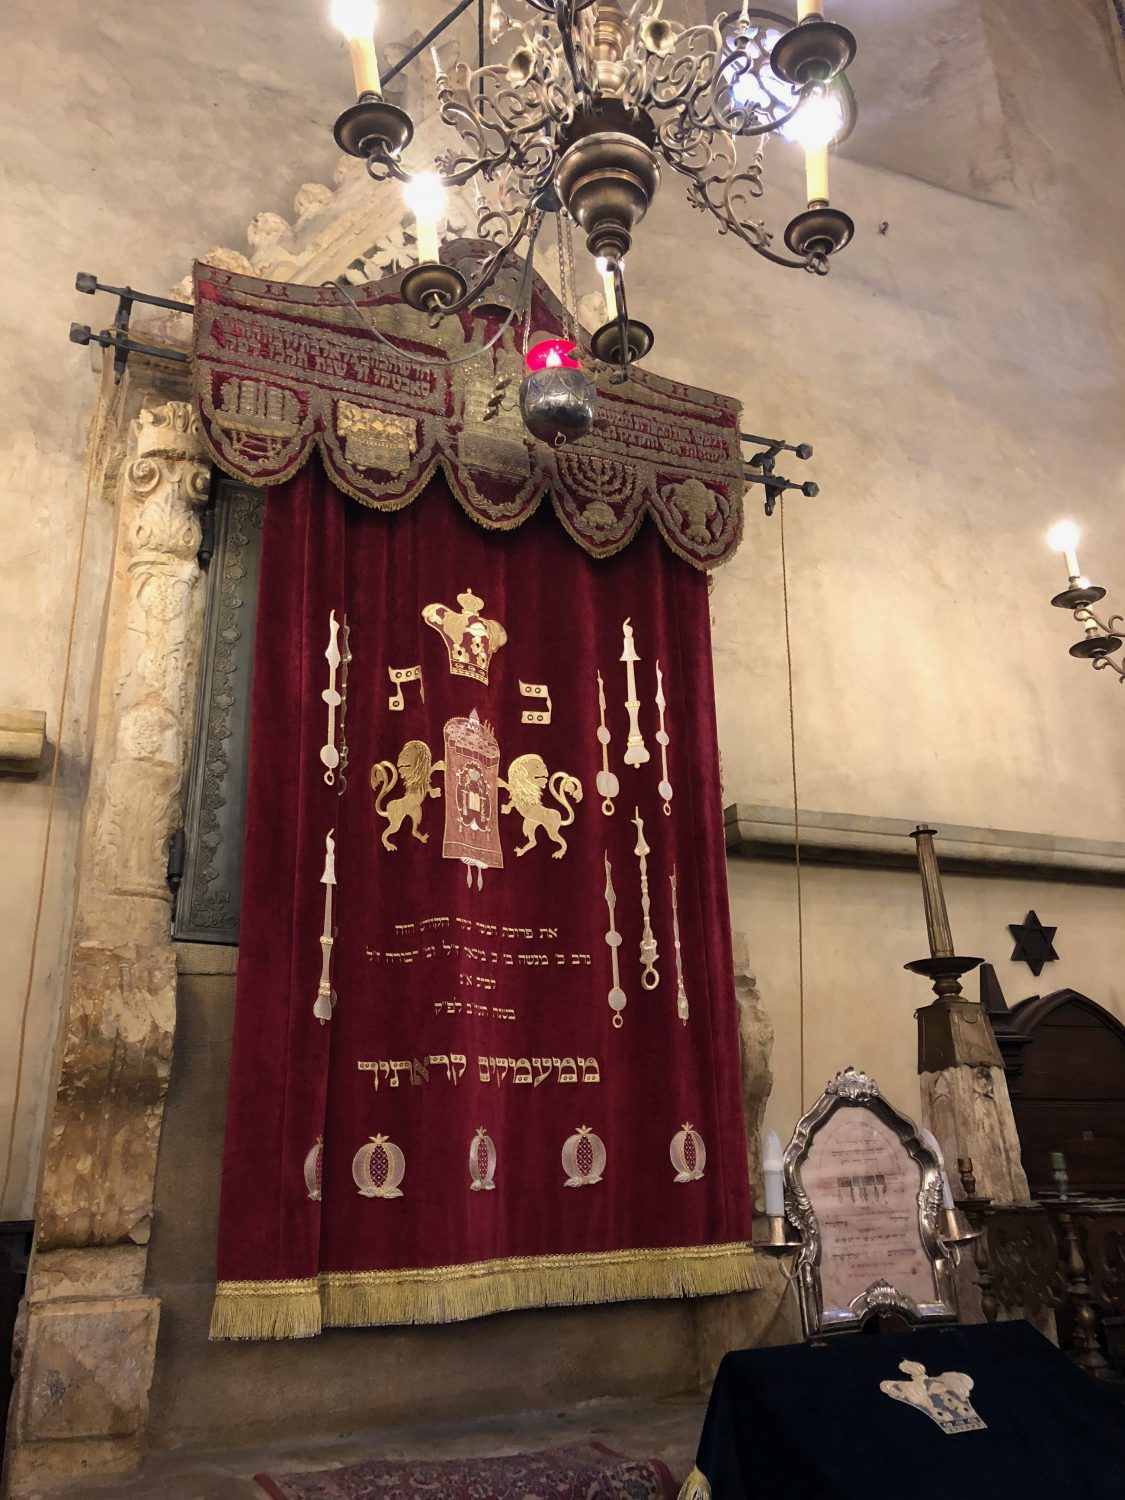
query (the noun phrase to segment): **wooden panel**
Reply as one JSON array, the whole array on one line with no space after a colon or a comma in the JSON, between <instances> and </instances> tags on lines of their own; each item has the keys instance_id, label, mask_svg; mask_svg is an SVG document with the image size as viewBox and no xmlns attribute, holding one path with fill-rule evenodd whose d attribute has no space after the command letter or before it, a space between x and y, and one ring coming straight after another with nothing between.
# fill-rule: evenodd
<instances>
[{"instance_id":1,"label":"wooden panel","mask_svg":"<svg viewBox=\"0 0 1125 1500\"><path fill-rule=\"evenodd\" d=\"M1068 1000L1051 1011L1034 1030L1024 1053L1021 1091L1012 1099L1025 1169L1032 1187L1042 1192L1053 1189L1050 1152L1063 1152L1072 1191L1096 1193L1125 1193L1125 1042L1111 1018L1084 1001Z\"/></svg>"}]
</instances>

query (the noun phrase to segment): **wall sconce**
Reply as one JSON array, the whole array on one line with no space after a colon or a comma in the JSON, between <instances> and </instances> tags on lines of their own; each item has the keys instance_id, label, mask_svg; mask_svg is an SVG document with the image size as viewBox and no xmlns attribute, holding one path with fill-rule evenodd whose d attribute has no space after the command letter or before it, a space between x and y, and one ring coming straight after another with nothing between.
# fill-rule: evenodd
<instances>
[{"instance_id":1,"label":"wall sconce","mask_svg":"<svg viewBox=\"0 0 1125 1500\"><path fill-rule=\"evenodd\" d=\"M1083 626L1084 636L1069 648L1069 654L1077 658L1090 660L1095 670L1109 668L1116 673L1120 681L1125 682L1125 666L1113 658L1125 639L1118 631L1125 625L1125 617L1116 613L1103 622L1090 607L1105 597L1106 589L1094 584L1081 574L1076 554L1079 530L1071 521L1059 521L1047 535L1048 546L1063 554L1068 578L1068 588L1050 599L1053 606L1071 611L1076 621Z\"/></svg>"}]
</instances>

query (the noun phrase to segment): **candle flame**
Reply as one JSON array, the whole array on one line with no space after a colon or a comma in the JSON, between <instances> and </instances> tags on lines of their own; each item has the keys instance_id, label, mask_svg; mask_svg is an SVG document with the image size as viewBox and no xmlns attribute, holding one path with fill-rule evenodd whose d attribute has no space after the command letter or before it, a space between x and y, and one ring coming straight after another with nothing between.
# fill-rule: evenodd
<instances>
[{"instance_id":1,"label":"candle flame","mask_svg":"<svg viewBox=\"0 0 1125 1500\"><path fill-rule=\"evenodd\" d=\"M1073 550L1076 546L1079 536L1079 530L1073 522L1065 520L1056 523L1047 534L1047 544L1053 550L1061 553Z\"/></svg>"},{"instance_id":2,"label":"candle flame","mask_svg":"<svg viewBox=\"0 0 1125 1500\"><path fill-rule=\"evenodd\" d=\"M366 40L374 36L376 9L374 0L332 0L330 14L332 23L349 39Z\"/></svg>"},{"instance_id":3,"label":"candle flame","mask_svg":"<svg viewBox=\"0 0 1125 1500\"><path fill-rule=\"evenodd\" d=\"M817 150L829 145L841 131L844 123L844 114L842 102L838 94L826 92L809 98L782 128L782 134L807 150Z\"/></svg>"}]
</instances>

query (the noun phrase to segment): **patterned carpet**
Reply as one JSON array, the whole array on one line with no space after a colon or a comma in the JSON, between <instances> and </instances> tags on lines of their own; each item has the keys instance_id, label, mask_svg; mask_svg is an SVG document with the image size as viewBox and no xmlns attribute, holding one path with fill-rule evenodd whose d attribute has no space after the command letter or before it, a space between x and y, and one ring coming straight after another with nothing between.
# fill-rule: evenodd
<instances>
[{"instance_id":1,"label":"patterned carpet","mask_svg":"<svg viewBox=\"0 0 1125 1500\"><path fill-rule=\"evenodd\" d=\"M256 1481L272 1500L675 1500L677 1488L667 1467L661 1461L626 1458L601 1444L589 1443L512 1456L438 1461L368 1461L339 1468L298 1473L256 1476Z\"/></svg>"}]
</instances>

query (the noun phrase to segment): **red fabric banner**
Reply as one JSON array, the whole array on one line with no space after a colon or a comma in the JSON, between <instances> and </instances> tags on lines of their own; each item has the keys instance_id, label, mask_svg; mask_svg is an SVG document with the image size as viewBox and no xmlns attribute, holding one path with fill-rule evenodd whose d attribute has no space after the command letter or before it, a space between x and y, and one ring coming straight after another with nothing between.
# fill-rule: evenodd
<instances>
[{"instance_id":1,"label":"red fabric banner","mask_svg":"<svg viewBox=\"0 0 1125 1500\"><path fill-rule=\"evenodd\" d=\"M616 557L593 560L545 509L511 532L488 532L468 518L438 475L410 507L384 514L344 498L314 461L267 497L257 629L242 924L213 1337L278 1337L315 1333L322 1326L447 1320L516 1307L729 1291L754 1286L705 576L671 556L650 524Z\"/></svg>"}]
</instances>

